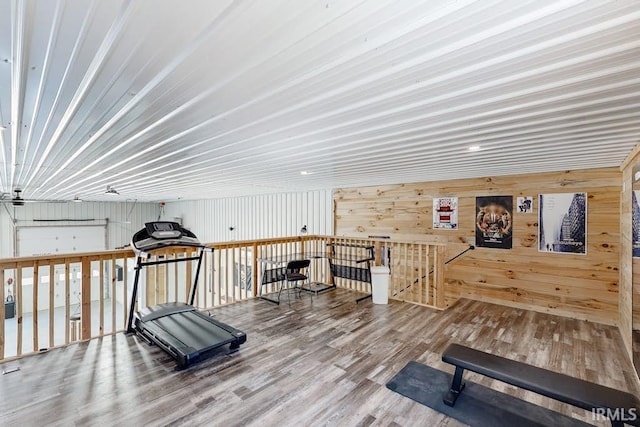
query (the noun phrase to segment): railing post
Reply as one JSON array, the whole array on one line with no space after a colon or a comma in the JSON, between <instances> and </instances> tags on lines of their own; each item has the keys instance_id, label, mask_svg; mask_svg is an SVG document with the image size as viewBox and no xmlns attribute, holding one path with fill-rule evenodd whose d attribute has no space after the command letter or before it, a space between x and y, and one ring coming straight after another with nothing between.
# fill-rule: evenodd
<instances>
[{"instance_id":1,"label":"railing post","mask_svg":"<svg viewBox=\"0 0 640 427\"><path fill-rule=\"evenodd\" d=\"M186 277L185 281L186 285L186 297L188 302L192 291L193 285L193 264L191 260L186 261L186 265L185 269ZM155 269L156 279L156 292L155 294L157 299L158 295L157 280L158 273L157 266L153 266L157 268ZM191 256L187 249L185 249L185 257ZM158 301L156 298L155 302L156 304L160 302L167 302L165 301ZM151 305L150 303L146 305ZM195 293L194 296L195 299Z\"/></svg>"},{"instance_id":2,"label":"railing post","mask_svg":"<svg viewBox=\"0 0 640 427\"><path fill-rule=\"evenodd\" d=\"M53 347L55 344L54 323L53 319L54 317L55 283L55 267L54 262L50 260L49 263L49 305L48 303L49 311L49 334L48 347Z\"/></svg>"},{"instance_id":3,"label":"railing post","mask_svg":"<svg viewBox=\"0 0 640 427\"><path fill-rule=\"evenodd\" d=\"M23 320L23 270L22 272L23 266L21 262L16 265L16 276L15 285L17 288L15 293L16 307L17 331L17 342L16 346L17 352L17 356L22 356Z\"/></svg>"},{"instance_id":4,"label":"railing post","mask_svg":"<svg viewBox=\"0 0 640 427\"><path fill-rule=\"evenodd\" d=\"M81 263L82 273L81 290L82 288L81 301L81 331L80 340L87 340L91 338L91 259L88 257L82 257Z\"/></svg>"},{"instance_id":5,"label":"railing post","mask_svg":"<svg viewBox=\"0 0 640 427\"><path fill-rule=\"evenodd\" d=\"M445 308L444 279L445 257L445 246L441 245L437 245L436 248L434 264L435 269L434 274L434 283L435 287L434 292L435 306L438 308Z\"/></svg>"},{"instance_id":6,"label":"railing post","mask_svg":"<svg viewBox=\"0 0 640 427\"><path fill-rule=\"evenodd\" d=\"M104 308L104 296L105 298L104 291L105 282L104 265L105 267L104 259L100 259L99 262L99 299L100 303L99 310L99 336L103 336L104 332L104 321L105 317ZM84 263L83 265L83 277L84 275Z\"/></svg>"},{"instance_id":7,"label":"railing post","mask_svg":"<svg viewBox=\"0 0 640 427\"><path fill-rule=\"evenodd\" d=\"M111 331L112 333L116 331L116 303L117 299L116 295L117 289L117 279L116 258L115 254L112 254L111 259L111 293L110 291L111 299L111 319L112 317Z\"/></svg>"},{"instance_id":8,"label":"railing post","mask_svg":"<svg viewBox=\"0 0 640 427\"><path fill-rule=\"evenodd\" d=\"M252 285L253 297L257 297L258 293L259 281L262 278L259 278L258 265L258 247L257 243L253 243L252 256Z\"/></svg>"},{"instance_id":9,"label":"railing post","mask_svg":"<svg viewBox=\"0 0 640 427\"><path fill-rule=\"evenodd\" d=\"M125 256L123 259L123 281L122 292L124 308L123 311L123 322L125 326L127 325L128 315L127 309L128 297L128 291L127 287L128 279L128 258Z\"/></svg>"},{"instance_id":10,"label":"railing post","mask_svg":"<svg viewBox=\"0 0 640 427\"><path fill-rule=\"evenodd\" d=\"M70 262L68 258L65 258L64 263L64 300L65 322L65 344L69 344L70 340L70 301L70 273Z\"/></svg>"},{"instance_id":11,"label":"railing post","mask_svg":"<svg viewBox=\"0 0 640 427\"><path fill-rule=\"evenodd\" d=\"M39 259L34 260L33 268L32 281L33 285L32 296L32 329L34 332L32 337L33 349L35 351L37 351L39 347L38 342L38 333L35 331L38 331L38 316L39 282Z\"/></svg>"},{"instance_id":12,"label":"railing post","mask_svg":"<svg viewBox=\"0 0 640 427\"><path fill-rule=\"evenodd\" d=\"M380 241L375 241L374 244L374 265L377 266L381 266L382 264L382 255L381 250L382 246Z\"/></svg>"}]
</instances>

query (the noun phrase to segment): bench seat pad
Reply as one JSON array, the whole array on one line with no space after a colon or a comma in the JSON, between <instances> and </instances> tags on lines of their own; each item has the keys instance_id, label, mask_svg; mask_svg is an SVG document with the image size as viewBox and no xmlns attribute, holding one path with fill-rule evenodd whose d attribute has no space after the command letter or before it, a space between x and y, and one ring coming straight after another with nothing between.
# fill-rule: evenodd
<instances>
[{"instance_id":1,"label":"bench seat pad","mask_svg":"<svg viewBox=\"0 0 640 427\"><path fill-rule=\"evenodd\" d=\"M454 343L449 345L442 355L443 361L484 375L521 388L588 410L596 408L624 409L625 411L634 408L634 412L640 414L637 398L632 394L541 368L487 353Z\"/></svg>"}]
</instances>

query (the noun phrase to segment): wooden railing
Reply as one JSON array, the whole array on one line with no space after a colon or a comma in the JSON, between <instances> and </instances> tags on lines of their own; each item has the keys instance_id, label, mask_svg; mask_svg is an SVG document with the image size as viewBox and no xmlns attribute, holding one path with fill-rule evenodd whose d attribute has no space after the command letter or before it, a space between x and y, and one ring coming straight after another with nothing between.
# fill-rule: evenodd
<instances>
[{"instance_id":1,"label":"wooden railing","mask_svg":"<svg viewBox=\"0 0 640 427\"><path fill-rule=\"evenodd\" d=\"M0 259L0 301L9 301L0 305L0 338L0 361L68 345L73 342L117 333L125 330L134 277L135 256L131 249L88 253ZM327 254L347 268L358 269L376 265L387 265L390 269L389 298L439 308L444 308L444 243L436 238L425 241L406 241L328 236L297 236L291 237L207 244L215 250L205 253L194 305L199 309L204 310L253 298L257 295L263 272L263 260L300 254ZM197 262L187 261L148 267L142 270L139 285L137 306L146 306L171 301L187 301ZM369 282L348 277L332 277L328 256L313 257L309 272L311 282L328 283L364 294L372 292ZM170 248L152 253L154 257L188 257L194 249ZM265 287L264 292L275 292L277 284L272 283ZM366 252L373 255L363 262Z\"/></svg>"},{"instance_id":2,"label":"wooden railing","mask_svg":"<svg viewBox=\"0 0 640 427\"><path fill-rule=\"evenodd\" d=\"M73 341L117 332L123 329L126 313L121 307L127 302L129 278L128 272L133 264L133 252L128 249L93 253L17 258L0 260L0 297L2 301L13 300L0 305L0 318L10 317L0 324L0 358L7 356L19 356L69 344ZM92 323L92 313L97 319ZM119 272L122 280L117 282Z\"/></svg>"}]
</instances>

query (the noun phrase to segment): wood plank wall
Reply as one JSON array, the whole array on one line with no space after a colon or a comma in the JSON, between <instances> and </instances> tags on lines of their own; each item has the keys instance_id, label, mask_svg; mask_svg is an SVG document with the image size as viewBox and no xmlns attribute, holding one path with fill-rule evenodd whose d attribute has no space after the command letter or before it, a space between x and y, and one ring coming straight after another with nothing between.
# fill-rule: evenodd
<instances>
[{"instance_id":1,"label":"wood plank wall","mask_svg":"<svg viewBox=\"0 0 640 427\"><path fill-rule=\"evenodd\" d=\"M524 308L608 324L618 324L618 293L620 254L620 197L623 175L618 167L551 173L493 177L395 185L337 189L334 192L334 234L351 236L386 235L396 238L410 236L415 239L430 234L446 236L449 242L445 259L453 257L475 242L475 197L480 196L514 196L514 210L517 196L532 196L534 200L534 213L513 213L513 248L509 250L484 248L477 248L449 264L445 270L447 286L446 302L450 304L460 297ZM539 252L537 248L538 218L538 194L569 193L586 192L588 197L587 218L587 255L558 254ZM459 228L455 230L434 230L432 226L432 205L434 197L459 197Z\"/></svg>"},{"instance_id":2,"label":"wood plank wall","mask_svg":"<svg viewBox=\"0 0 640 427\"><path fill-rule=\"evenodd\" d=\"M633 175L640 160L639 145L634 150L627 158L621 167L624 184L622 188L620 208L621 212L620 216L621 238L620 262L621 266L620 273L619 318L619 328L627 350L633 361L632 329L640 329L640 260L632 257L633 238L632 233L632 194L634 183Z\"/></svg>"},{"instance_id":3,"label":"wood plank wall","mask_svg":"<svg viewBox=\"0 0 640 427\"><path fill-rule=\"evenodd\" d=\"M623 171L623 181L625 184L621 194L621 207L620 224L621 230L620 253L620 265L621 263L620 278L619 311L619 328L628 353L632 355L632 333L633 313L632 309L633 299L633 290L632 245L631 205L632 183L632 175L631 166Z\"/></svg>"}]
</instances>

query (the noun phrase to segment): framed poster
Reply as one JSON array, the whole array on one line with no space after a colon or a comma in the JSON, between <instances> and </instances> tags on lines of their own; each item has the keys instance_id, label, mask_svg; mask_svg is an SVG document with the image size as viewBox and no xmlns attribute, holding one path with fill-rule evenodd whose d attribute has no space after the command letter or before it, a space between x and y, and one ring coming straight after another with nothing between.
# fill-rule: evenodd
<instances>
[{"instance_id":1,"label":"framed poster","mask_svg":"<svg viewBox=\"0 0 640 427\"><path fill-rule=\"evenodd\" d=\"M443 198L433 198L433 229L458 229L458 197L445 197Z\"/></svg>"},{"instance_id":2,"label":"framed poster","mask_svg":"<svg viewBox=\"0 0 640 427\"><path fill-rule=\"evenodd\" d=\"M559 193L555 194L539 194L539 219L538 233L539 251L544 252L586 254L586 215L587 203L586 193Z\"/></svg>"},{"instance_id":3,"label":"framed poster","mask_svg":"<svg viewBox=\"0 0 640 427\"><path fill-rule=\"evenodd\" d=\"M517 205L517 212L522 213L532 213L533 211L533 197L531 196L519 196L516 203Z\"/></svg>"},{"instance_id":4,"label":"framed poster","mask_svg":"<svg viewBox=\"0 0 640 427\"><path fill-rule=\"evenodd\" d=\"M632 193L632 244L633 249L632 251L633 257L640 257L640 206L638 202L640 198L640 190L633 190Z\"/></svg>"},{"instance_id":5,"label":"framed poster","mask_svg":"<svg viewBox=\"0 0 640 427\"><path fill-rule=\"evenodd\" d=\"M476 239L476 246L504 249L512 249L512 235L513 225L512 220L513 196L486 196L484 197L476 197L476 225L475 229Z\"/></svg>"}]
</instances>

